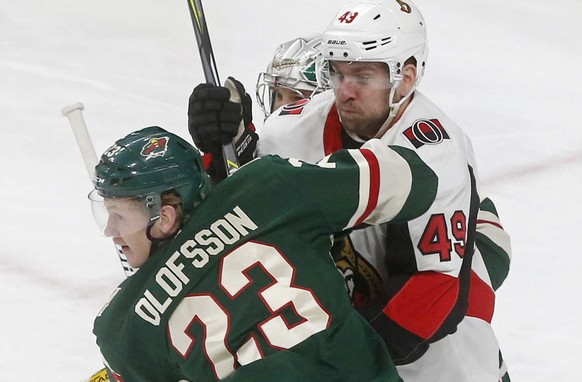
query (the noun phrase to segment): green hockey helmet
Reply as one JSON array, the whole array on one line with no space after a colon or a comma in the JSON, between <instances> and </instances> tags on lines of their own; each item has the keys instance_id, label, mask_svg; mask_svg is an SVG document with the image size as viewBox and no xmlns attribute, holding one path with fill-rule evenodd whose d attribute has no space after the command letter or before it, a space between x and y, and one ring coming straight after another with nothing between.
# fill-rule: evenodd
<instances>
[{"instance_id":1,"label":"green hockey helmet","mask_svg":"<svg viewBox=\"0 0 582 382\"><path fill-rule=\"evenodd\" d=\"M184 139L157 126L150 126L134 132L119 140L104 152L95 168L94 189L88 196L93 203L94 216L100 228L105 229L110 214L104 204L127 199L141 202L148 219L147 225L151 225L159 216L162 194L173 191L180 197L184 215L190 215L206 195L210 187L210 182L202 163L199 152Z\"/></svg>"}]
</instances>

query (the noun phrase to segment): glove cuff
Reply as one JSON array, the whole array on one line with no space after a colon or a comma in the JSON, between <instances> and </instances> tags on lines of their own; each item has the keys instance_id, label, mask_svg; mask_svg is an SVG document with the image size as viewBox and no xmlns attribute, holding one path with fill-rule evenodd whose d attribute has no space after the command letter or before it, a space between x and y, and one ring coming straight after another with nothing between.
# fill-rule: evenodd
<instances>
[{"instance_id":1,"label":"glove cuff","mask_svg":"<svg viewBox=\"0 0 582 382\"><path fill-rule=\"evenodd\" d=\"M255 131L254 125L251 123L247 128L243 129L242 133L237 136L238 138L234 140L235 150L237 154L240 166L242 166L255 158L257 143L259 138ZM212 153L208 153L204 155L204 163L213 185L215 185L219 183L227 177L222 151Z\"/></svg>"}]
</instances>

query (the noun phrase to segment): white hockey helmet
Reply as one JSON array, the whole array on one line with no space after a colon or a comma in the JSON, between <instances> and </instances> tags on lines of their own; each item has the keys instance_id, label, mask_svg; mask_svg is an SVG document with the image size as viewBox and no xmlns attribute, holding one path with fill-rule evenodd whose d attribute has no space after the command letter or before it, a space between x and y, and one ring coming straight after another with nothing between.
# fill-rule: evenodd
<instances>
[{"instance_id":1,"label":"white hockey helmet","mask_svg":"<svg viewBox=\"0 0 582 382\"><path fill-rule=\"evenodd\" d=\"M426 28L424 18L416 6L410 0L351 0L344 5L323 34L323 55L325 60L356 62L383 62L388 65L390 74L390 82L394 87L402 78L402 69L406 61L413 56L416 60L417 73L416 80L416 85L418 85L424 73L428 52Z\"/></svg>"},{"instance_id":2,"label":"white hockey helmet","mask_svg":"<svg viewBox=\"0 0 582 382\"><path fill-rule=\"evenodd\" d=\"M275 92L278 87L284 87L296 91L303 99L304 95L300 91L310 92L310 96L329 88L329 81L323 80L322 76L325 72L321 49L321 36L307 38L300 37L283 43L276 49L272 60L269 64L266 71L259 74L256 87L256 99L266 118L271 114L275 99Z\"/></svg>"}]
</instances>

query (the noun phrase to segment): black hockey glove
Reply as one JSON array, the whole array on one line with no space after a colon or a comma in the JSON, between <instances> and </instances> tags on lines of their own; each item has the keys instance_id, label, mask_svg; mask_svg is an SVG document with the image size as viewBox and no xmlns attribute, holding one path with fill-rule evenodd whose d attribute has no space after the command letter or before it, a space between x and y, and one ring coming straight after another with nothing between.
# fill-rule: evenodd
<instances>
[{"instance_id":1,"label":"black hockey glove","mask_svg":"<svg viewBox=\"0 0 582 382\"><path fill-rule=\"evenodd\" d=\"M195 144L201 151L215 155L220 152L222 144L231 142L235 137L239 138L244 134L239 129L241 120L244 120L244 128L248 128L252 121L252 101L241 83L229 76L229 78L234 84L240 96L241 104L229 101L231 96L229 88L207 84L200 84L193 91L189 99L188 116L188 128Z\"/></svg>"},{"instance_id":2,"label":"black hockey glove","mask_svg":"<svg viewBox=\"0 0 582 382\"><path fill-rule=\"evenodd\" d=\"M215 184L226 178L226 171L223 163L222 144L228 143L234 140L235 149L241 166L254 158L258 137L252 124L252 101L241 83L230 76L227 80L233 84L240 98L240 103L230 101L231 95L230 90L226 87L209 84L200 84L193 91L189 99L188 114L188 126L190 134L196 146L203 152L212 154L213 159L208 171ZM244 122L241 127L241 120Z\"/></svg>"}]
</instances>

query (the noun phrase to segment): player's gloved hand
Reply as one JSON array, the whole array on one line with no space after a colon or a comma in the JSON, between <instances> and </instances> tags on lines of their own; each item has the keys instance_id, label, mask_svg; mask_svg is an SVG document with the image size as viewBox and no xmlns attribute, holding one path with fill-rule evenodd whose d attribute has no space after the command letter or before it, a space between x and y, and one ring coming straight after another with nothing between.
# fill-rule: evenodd
<instances>
[{"instance_id":1,"label":"player's gloved hand","mask_svg":"<svg viewBox=\"0 0 582 382\"><path fill-rule=\"evenodd\" d=\"M247 127L252 123L252 101L241 83L230 76L227 81L231 81L238 94L233 95L240 98L240 103L231 101L231 91L226 87L209 84L200 84L193 91L189 99L188 116L188 128L195 144L202 152L215 154L220 153L222 145L232 141L235 137L240 138ZM241 125L241 120L245 123Z\"/></svg>"},{"instance_id":2,"label":"player's gloved hand","mask_svg":"<svg viewBox=\"0 0 582 382\"><path fill-rule=\"evenodd\" d=\"M240 96L242 111L242 115L245 128L248 128L252 123L252 100L250 96L246 91L243 85L237 80L232 77L228 77L227 80L232 85L234 85L234 87L238 93L239 98Z\"/></svg>"},{"instance_id":3,"label":"player's gloved hand","mask_svg":"<svg viewBox=\"0 0 582 382\"><path fill-rule=\"evenodd\" d=\"M241 83L230 76L227 81L232 89L232 94L230 88L208 84L200 84L193 91L189 99L188 114L188 128L196 146L205 153L210 153L212 157L211 163L206 169L215 184L226 178L226 171L223 164L222 145L230 142L234 143L240 166L254 159L258 139L252 120L252 101Z\"/></svg>"}]
</instances>

